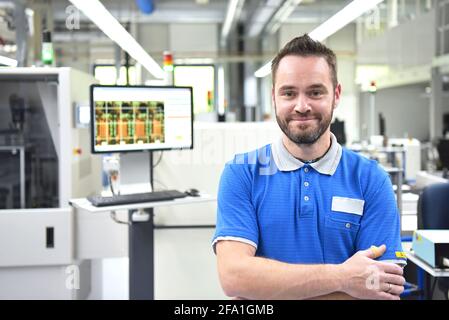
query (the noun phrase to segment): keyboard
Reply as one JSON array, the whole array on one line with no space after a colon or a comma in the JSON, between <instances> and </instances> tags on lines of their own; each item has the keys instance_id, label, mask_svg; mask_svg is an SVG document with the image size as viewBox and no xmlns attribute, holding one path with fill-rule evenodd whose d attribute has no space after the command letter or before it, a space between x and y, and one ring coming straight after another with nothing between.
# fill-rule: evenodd
<instances>
[{"instance_id":1,"label":"keyboard","mask_svg":"<svg viewBox=\"0 0 449 320\"><path fill-rule=\"evenodd\" d=\"M188 195L177 190L165 190L163 191L158 191L143 193L127 194L111 196L90 196L86 198L95 206L98 207L131 204L149 202L162 201L173 200L179 198L183 198Z\"/></svg>"}]
</instances>

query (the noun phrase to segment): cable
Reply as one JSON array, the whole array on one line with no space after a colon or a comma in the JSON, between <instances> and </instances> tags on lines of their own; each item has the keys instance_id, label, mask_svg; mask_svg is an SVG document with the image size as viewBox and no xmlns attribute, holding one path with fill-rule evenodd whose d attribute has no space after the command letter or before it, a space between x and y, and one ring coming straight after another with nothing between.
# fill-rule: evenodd
<instances>
[{"instance_id":1,"label":"cable","mask_svg":"<svg viewBox=\"0 0 449 320\"><path fill-rule=\"evenodd\" d=\"M128 221L124 221L117 219L116 214L116 212L115 211L111 211L110 215L113 221L117 222L115 223L122 224L131 225L132 223Z\"/></svg>"},{"instance_id":2,"label":"cable","mask_svg":"<svg viewBox=\"0 0 449 320\"><path fill-rule=\"evenodd\" d=\"M114 190L113 188L112 179L110 174L108 174L108 177L110 188L111 191L113 196L114 196L116 195Z\"/></svg>"},{"instance_id":3,"label":"cable","mask_svg":"<svg viewBox=\"0 0 449 320\"><path fill-rule=\"evenodd\" d=\"M163 153L163 151L160 151L160 155L157 161L153 166L153 168L154 168L159 165L162 159Z\"/></svg>"},{"instance_id":4,"label":"cable","mask_svg":"<svg viewBox=\"0 0 449 320\"><path fill-rule=\"evenodd\" d=\"M116 193L113 187L112 179L112 175L110 174L108 174L108 176L110 188L111 191L113 196L120 195L120 191L119 191Z\"/></svg>"}]
</instances>

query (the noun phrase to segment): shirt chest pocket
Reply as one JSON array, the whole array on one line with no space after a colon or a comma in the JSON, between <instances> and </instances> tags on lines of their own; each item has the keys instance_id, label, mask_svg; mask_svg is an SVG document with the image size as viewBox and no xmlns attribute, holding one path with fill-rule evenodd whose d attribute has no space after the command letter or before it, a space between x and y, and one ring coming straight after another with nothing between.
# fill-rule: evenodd
<instances>
[{"instance_id":1,"label":"shirt chest pocket","mask_svg":"<svg viewBox=\"0 0 449 320\"><path fill-rule=\"evenodd\" d=\"M359 230L360 226L360 221L363 215L364 204L364 200L357 199L351 198L337 197L333 197L332 200L331 211L329 215L326 220L326 227L343 230L347 232L355 233Z\"/></svg>"},{"instance_id":2,"label":"shirt chest pocket","mask_svg":"<svg viewBox=\"0 0 449 320\"><path fill-rule=\"evenodd\" d=\"M353 214L341 213L331 212L326 218L326 228L335 229L345 233L357 233L360 227L360 223L361 217Z\"/></svg>"},{"instance_id":3,"label":"shirt chest pocket","mask_svg":"<svg viewBox=\"0 0 449 320\"><path fill-rule=\"evenodd\" d=\"M364 200L338 197L333 197L332 204L330 212L326 215L325 222L325 226L324 255L326 263L340 263L344 261L354 253L356 245L355 244L363 213Z\"/></svg>"}]
</instances>

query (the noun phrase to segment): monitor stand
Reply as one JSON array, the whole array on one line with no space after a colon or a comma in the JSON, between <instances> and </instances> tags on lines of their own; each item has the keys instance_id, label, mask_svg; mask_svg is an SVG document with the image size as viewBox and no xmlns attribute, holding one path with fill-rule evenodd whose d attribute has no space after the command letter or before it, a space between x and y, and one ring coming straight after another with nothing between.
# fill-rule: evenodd
<instances>
[{"instance_id":1,"label":"monitor stand","mask_svg":"<svg viewBox=\"0 0 449 320\"><path fill-rule=\"evenodd\" d=\"M134 212L130 210L128 218L130 222L129 227L129 300L154 300L154 215L153 208L149 208L144 210L149 216L148 221L133 221L132 217ZM149 151L150 181L151 188L153 191L153 152Z\"/></svg>"}]
</instances>

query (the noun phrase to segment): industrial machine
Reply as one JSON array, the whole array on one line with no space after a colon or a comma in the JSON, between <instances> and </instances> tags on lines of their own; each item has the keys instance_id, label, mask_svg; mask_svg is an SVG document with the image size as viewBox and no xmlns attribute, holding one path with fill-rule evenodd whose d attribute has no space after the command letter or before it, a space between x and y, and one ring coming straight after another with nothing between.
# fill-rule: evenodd
<instances>
[{"instance_id":1,"label":"industrial machine","mask_svg":"<svg viewBox=\"0 0 449 320\"><path fill-rule=\"evenodd\" d=\"M0 97L0 187L0 284L0 298L17 299L73 299L86 297L89 292L89 283L81 285L75 280L88 281L90 277L90 261L78 259L76 245L76 223L72 209L69 205L69 199L88 196L101 190L101 157L90 154L90 137L88 128L83 128L76 123L76 109L78 104L89 102L89 84L95 83L93 76L70 68L0 68L0 85L2 93Z\"/></svg>"},{"instance_id":2,"label":"industrial machine","mask_svg":"<svg viewBox=\"0 0 449 320\"><path fill-rule=\"evenodd\" d=\"M416 230L414 233L412 247L415 255L416 255L423 260L428 264L434 268L449 268L449 230Z\"/></svg>"}]
</instances>

